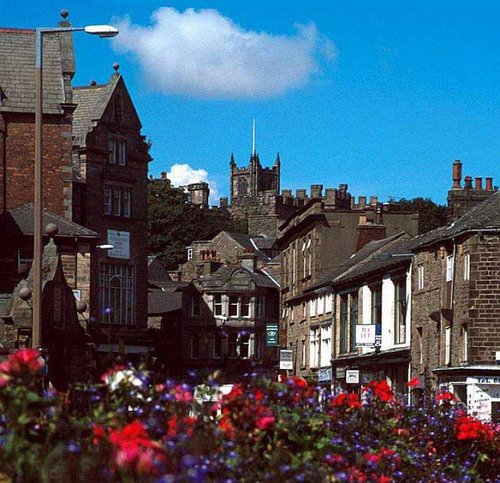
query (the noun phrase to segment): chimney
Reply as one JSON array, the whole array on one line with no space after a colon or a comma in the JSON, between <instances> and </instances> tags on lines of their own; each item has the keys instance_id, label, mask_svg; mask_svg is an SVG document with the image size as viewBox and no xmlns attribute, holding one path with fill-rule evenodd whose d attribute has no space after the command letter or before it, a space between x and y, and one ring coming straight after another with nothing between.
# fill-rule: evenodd
<instances>
[{"instance_id":1,"label":"chimney","mask_svg":"<svg viewBox=\"0 0 500 483\"><path fill-rule=\"evenodd\" d=\"M255 253L251 252L246 252L238 256L238 259L241 266L246 269L254 273L257 269L257 257Z\"/></svg>"},{"instance_id":2,"label":"chimney","mask_svg":"<svg viewBox=\"0 0 500 483\"><path fill-rule=\"evenodd\" d=\"M339 198L343 200L346 199L347 192L348 188L348 185L343 183L344 184L339 184Z\"/></svg>"},{"instance_id":3,"label":"chimney","mask_svg":"<svg viewBox=\"0 0 500 483\"><path fill-rule=\"evenodd\" d=\"M370 206L374 207L375 206L377 205L378 201L378 197L376 196L370 196Z\"/></svg>"},{"instance_id":4,"label":"chimney","mask_svg":"<svg viewBox=\"0 0 500 483\"><path fill-rule=\"evenodd\" d=\"M459 189L461 188L462 168L462 164L460 160L456 160L453 162L452 169L452 176L453 184L452 189Z\"/></svg>"},{"instance_id":5,"label":"chimney","mask_svg":"<svg viewBox=\"0 0 500 483\"><path fill-rule=\"evenodd\" d=\"M227 208L228 206L228 197L221 197L220 200L220 208Z\"/></svg>"},{"instance_id":6,"label":"chimney","mask_svg":"<svg viewBox=\"0 0 500 483\"><path fill-rule=\"evenodd\" d=\"M311 185L311 197L314 198L321 198L322 196L323 185L317 184L319 185Z\"/></svg>"},{"instance_id":7,"label":"chimney","mask_svg":"<svg viewBox=\"0 0 500 483\"><path fill-rule=\"evenodd\" d=\"M366 196L359 196L358 203L358 205L360 209L364 209L366 206Z\"/></svg>"},{"instance_id":8,"label":"chimney","mask_svg":"<svg viewBox=\"0 0 500 483\"><path fill-rule=\"evenodd\" d=\"M336 189L328 188L325 191L326 201L328 205L335 205L336 203L336 197L337 193Z\"/></svg>"},{"instance_id":9,"label":"chimney","mask_svg":"<svg viewBox=\"0 0 500 483\"><path fill-rule=\"evenodd\" d=\"M296 198L304 200L306 197L306 190L304 189L297 189L296 192Z\"/></svg>"},{"instance_id":10,"label":"chimney","mask_svg":"<svg viewBox=\"0 0 500 483\"><path fill-rule=\"evenodd\" d=\"M372 241L381 239L386 238L386 229L385 225L379 224L365 223L361 223L357 226L357 237L356 252L362 248L367 244ZM359 217L361 222L363 218L366 220L366 217Z\"/></svg>"},{"instance_id":11,"label":"chimney","mask_svg":"<svg viewBox=\"0 0 500 483\"><path fill-rule=\"evenodd\" d=\"M375 210L375 224L380 225L384 224L383 223L383 204L381 203L377 203Z\"/></svg>"},{"instance_id":12,"label":"chimney","mask_svg":"<svg viewBox=\"0 0 500 483\"><path fill-rule=\"evenodd\" d=\"M291 198L292 196L292 190L288 189L283 189L281 193L282 197L285 198Z\"/></svg>"},{"instance_id":13,"label":"chimney","mask_svg":"<svg viewBox=\"0 0 500 483\"><path fill-rule=\"evenodd\" d=\"M487 177L486 179L485 177L486 186L485 184L485 189L489 191L492 191L493 189L493 178L491 177Z\"/></svg>"},{"instance_id":14,"label":"chimney","mask_svg":"<svg viewBox=\"0 0 500 483\"><path fill-rule=\"evenodd\" d=\"M465 182L464 189L472 189L472 177L470 176L466 176L464 179Z\"/></svg>"},{"instance_id":15,"label":"chimney","mask_svg":"<svg viewBox=\"0 0 500 483\"><path fill-rule=\"evenodd\" d=\"M476 177L475 180L475 189L478 190L482 190L482 177Z\"/></svg>"}]
</instances>

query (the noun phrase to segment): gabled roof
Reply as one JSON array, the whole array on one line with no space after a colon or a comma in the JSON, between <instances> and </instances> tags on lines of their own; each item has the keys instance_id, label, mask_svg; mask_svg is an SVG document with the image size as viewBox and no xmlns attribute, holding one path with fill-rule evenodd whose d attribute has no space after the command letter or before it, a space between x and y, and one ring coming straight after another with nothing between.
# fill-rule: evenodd
<instances>
[{"instance_id":1,"label":"gabled roof","mask_svg":"<svg viewBox=\"0 0 500 483\"><path fill-rule=\"evenodd\" d=\"M249 252L253 252L263 261L268 261L269 257L263 252L259 248L254 239L258 238L247 234L236 232L222 231L218 236L223 233L230 237L247 251Z\"/></svg>"},{"instance_id":2,"label":"gabled roof","mask_svg":"<svg viewBox=\"0 0 500 483\"><path fill-rule=\"evenodd\" d=\"M435 243L456 237L467 232L473 232L479 230L496 230L500 229L500 192L497 191L484 201L472 208L454 222L446 226L438 228L427 233L417 236L414 241L412 249L416 250L431 245Z\"/></svg>"},{"instance_id":3,"label":"gabled roof","mask_svg":"<svg viewBox=\"0 0 500 483\"><path fill-rule=\"evenodd\" d=\"M140 128L140 121L129 95L122 76L118 73L114 73L107 84L94 85L77 87L73 87L73 98L74 102L77 106L73 115L73 144L82 147L86 146L86 137L88 133L92 131L98 121L102 118L109 103L118 85L120 85L127 95L136 121Z\"/></svg>"},{"instance_id":4,"label":"gabled roof","mask_svg":"<svg viewBox=\"0 0 500 483\"><path fill-rule=\"evenodd\" d=\"M168 293L161 291L155 291L151 292L148 292L148 316L160 315L180 310L182 309L182 292L173 292Z\"/></svg>"},{"instance_id":5,"label":"gabled roof","mask_svg":"<svg viewBox=\"0 0 500 483\"><path fill-rule=\"evenodd\" d=\"M66 236L73 237L93 238L96 239L100 236L95 232L74 222L70 221L63 217L54 213L48 211L44 211L43 216L43 226L45 227L47 224L52 223L56 224L58 228L57 237L64 237ZM34 208L32 203L27 203L16 208L9 210L10 215L23 235L33 236L34 232Z\"/></svg>"},{"instance_id":6,"label":"gabled roof","mask_svg":"<svg viewBox=\"0 0 500 483\"><path fill-rule=\"evenodd\" d=\"M35 30L0 28L0 111L33 113L35 109ZM65 95L64 89L65 85L63 75L64 66L68 59L63 59L64 55L68 55L72 58L72 51L63 51L62 36L67 34L50 33L43 36L43 87L44 113L55 114L62 113L61 104L70 101Z\"/></svg>"},{"instance_id":7,"label":"gabled roof","mask_svg":"<svg viewBox=\"0 0 500 483\"><path fill-rule=\"evenodd\" d=\"M210 275L200 277L200 281L205 288L212 289L222 288L226 283L230 281L233 276L236 272L243 272L247 274L250 280L254 282L257 287L278 289L279 285L269 276L267 274L260 270L253 272L241 266L229 265L225 265L218 269L217 271Z\"/></svg>"}]
</instances>

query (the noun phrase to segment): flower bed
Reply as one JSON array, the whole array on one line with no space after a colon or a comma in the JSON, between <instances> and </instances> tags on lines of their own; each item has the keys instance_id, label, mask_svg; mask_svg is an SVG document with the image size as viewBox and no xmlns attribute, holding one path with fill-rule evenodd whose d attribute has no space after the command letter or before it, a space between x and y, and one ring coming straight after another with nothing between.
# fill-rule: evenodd
<instances>
[{"instance_id":1,"label":"flower bed","mask_svg":"<svg viewBox=\"0 0 500 483\"><path fill-rule=\"evenodd\" d=\"M378 482L401 481L496 481L500 442L499 431L466 415L455 406L452 395L443 392L423 407L407 407L397 401L385 381L375 381L369 384L361 399L355 394L342 394L335 397L319 398L317 389L301 379L293 377L282 383L249 378L245 385L237 385L217 403L201 404L188 385L169 380L159 383L144 371L121 367L104 375L102 383L78 387L64 394L41 390L39 352L25 349L14 354L0 365L0 402L2 413L0 424L0 481L162 481L327 481ZM203 391L215 391L215 380L209 380Z\"/></svg>"}]
</instances>

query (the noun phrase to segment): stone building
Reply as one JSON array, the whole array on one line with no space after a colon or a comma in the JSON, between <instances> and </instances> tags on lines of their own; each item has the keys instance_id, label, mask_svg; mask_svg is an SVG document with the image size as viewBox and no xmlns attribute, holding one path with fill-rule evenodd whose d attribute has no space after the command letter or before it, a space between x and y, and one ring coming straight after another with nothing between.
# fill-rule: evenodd
<instances>
[{"instance_id":1,"label":"stone building","mask_svg":"<svg viewBox=\"0 0 500 483\"><path fill-rule=\"evenodd\" d=\"M412 298L413 310L411 359L413 375L419 376L427 390L447 386L468 409L469 413L485 419L491 418L498 420L500 399L500 194L496 192L449 225L417 237L413 248L415 255L413 263Z\"/></svg>"},{"instance_id":2,"label":"stone building","mask_svg":"<svg viewBox=\"0 0 500 483\"><path fill-rule=\"evenodd\" d=\"M89 315L94 336L98 342L98 351L108 352L118 347L118 341L124 342L126 352L148 354L151 344L144 332L147 326L147 174L149 160L148 145L141 131L141 123L123 79L115 63L115 72L107 83L102 85L93 82L88 86L74 88L74 101L76 105L73 121L73 167L75 188L73 192L74 218L99 234L102 243L113 245L112 249L95 251L90 267L91 278Z\"/></svg>"},{"instance_id":3,"label":"stone building","mask_svg":"<svg viewBox=\"0 0 500 483\"><path fill-rule=\"evenodd\" d=\"M448 192L448 208L450 221L455 220L464 214L474 206L485 200L499 189L493 186L493 177L486 177L484 187L482 177L476 177L473 185L473 178L470 176L465 176L464 181L464 186L462 186L462 164L460 160L456 160L453 164L452 169L452 179L453 183L452 187Z\"/></svg>"},{"instance_id":4,"label":"stone building","mask_svg":"<svg viewBox=\"0 0 500 483\"><path fill-rule=\"evenodd\" d=\"M281 298L284 318L281 322L287 333L286 340L282 340L283 345L297 347L304 343L307 358L307 338L309 337L311 324L316 322L307 310L312 290L319 285L331 280L331 274L348 260L350 256L371 241L397 235L402 232L415 236L418 231L418 215L413 213L391 212L389 207L378 203L377 197L371 197L370 204L366 204L366 197L360 197L357 205L348 192L346 185L341 185L339 190L327 190L325 197L321 196L321 189L315 192L316 198L310 198L304 206L280 227L278 243L282 251ZM312 373L307 365L301 365L300 373L306 375ZM328 317L328 311L323 316Z\"/></svg>"}]
</instances>

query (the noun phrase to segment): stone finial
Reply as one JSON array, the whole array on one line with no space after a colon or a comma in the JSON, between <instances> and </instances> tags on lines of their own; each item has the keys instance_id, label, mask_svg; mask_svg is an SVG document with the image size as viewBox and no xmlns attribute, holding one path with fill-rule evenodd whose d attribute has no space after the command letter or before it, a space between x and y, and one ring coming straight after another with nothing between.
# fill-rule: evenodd
<instances>
[{"instance_id":1,"label":"stone finial","mask_svg":"<svg viewBox=\"0 0 500 483\"><path fill-rule=\"evenodd\" d=\"M120 67L118 63L114 62L112 66L116 73L116 74L120 73L117 71L119 71L119 67Z\"/></svg>"},{"instance_id":2,"label":"stone finial","mask_svg":"<svg viewBox=\"0 0 500 483\"><path fill-rule=\"evenodd\" d=\"M66 9L62 9L60 12L60 16L64 19L66 19L69 15L69 11Z\"/></svg>"},{"instance_id":3,"label":"stone finial","mask_svg":"<svg viewBox=\"0 0 500 483\"><path fill-rule=\"evenodd\" d=\"M95 80L91 80L90 82L90 86L94 87L95 85L96 87L97 83Z\"/></svg>"},{"instance_id":4,"label":"stone finial","mask_svg":"<svg viewBox=\"0 0 500 483\"><path fill-rule=\"evenodd\" d=\"M45 231L49 236L51 238L55 237L57 235L58 231L58 226L54 223L50 223L46 225Z\"/></svg>"}]
</instances>

